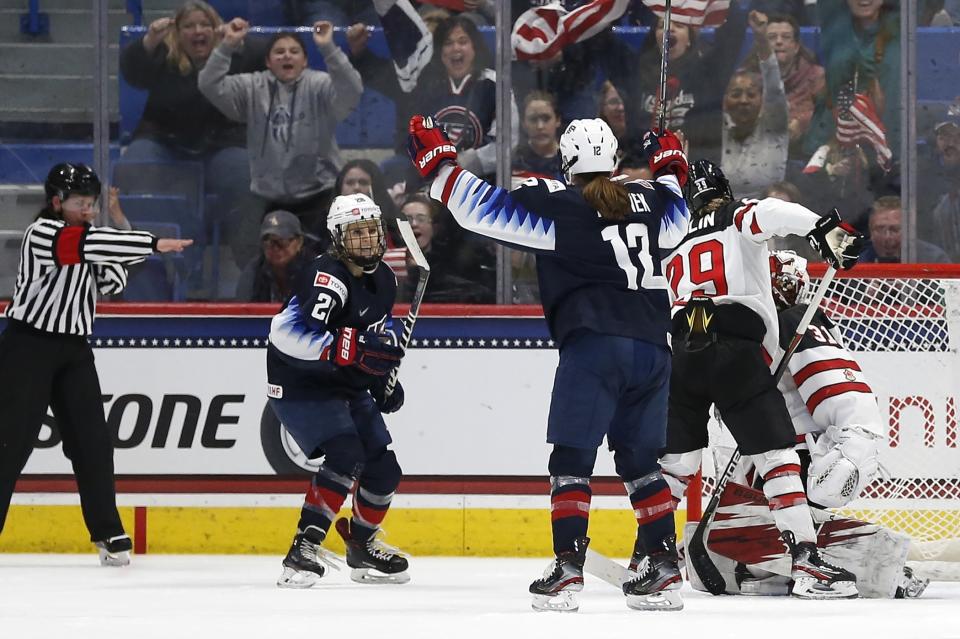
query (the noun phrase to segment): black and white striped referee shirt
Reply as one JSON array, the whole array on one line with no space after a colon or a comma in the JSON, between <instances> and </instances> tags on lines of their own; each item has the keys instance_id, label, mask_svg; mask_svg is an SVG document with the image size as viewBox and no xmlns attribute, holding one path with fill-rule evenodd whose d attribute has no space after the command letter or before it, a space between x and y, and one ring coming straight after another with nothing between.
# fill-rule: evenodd
<instances>
[{"instance_id":1,"label":"black and white striped referee shirt","mask_svg":"<svg viewBox=\"0 0 960 639\"><path fill-rule=\"evenodd\" d=\"M21 249L20 261L13 299L6 312L6 317L21 321L41 331L67 335L87 336L92 332L97 291L106 295L118 293L125 287L127 280L126 266L141 262L155 251L157 240L151 233L137 231L125 231L85 225L67 225L61 220L40 218L27 228Z\"/></svg>"}]
</instances>

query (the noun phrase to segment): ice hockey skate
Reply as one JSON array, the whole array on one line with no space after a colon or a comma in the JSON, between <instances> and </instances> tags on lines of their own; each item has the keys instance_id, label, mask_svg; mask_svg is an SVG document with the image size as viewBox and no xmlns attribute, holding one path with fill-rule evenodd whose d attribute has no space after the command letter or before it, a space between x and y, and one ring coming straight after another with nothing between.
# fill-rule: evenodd
<instances>
[{"instance_id":1,"label":"ice hockey skate","mask_svg":"<svg viewBox=\"0 0 960 639\"><path fill-rule=\"evenodd\" d=\"M399 549L385 544L378 536L384 534L380 531L365 542L353 539L349 520L342 518L337 521L335 526L338 533L344 540L346 548L346 562L351 569L351 579L357 583L380 584L401 584L409 582L410 578L407 572L408 562Z\"/></svg>"},{"instance_id":2,"label":"ice hockey skate","mask_svg":"<svg viewBox=\"0 0 960 639\"><path fill-rule=\"evenodd\" d=\"M128 535L124 534L118 536L112 537L106 540L94 542L98 552L101 565L106 566L125 566L130 564L130 553L132 549L132 542Z\"/></svg>"},{"instance_id":3,"label":"ice hockey skate","mask_svg":"<svg viewBox=\"0 0 960 639\"><path fill-rule=\"evenodd\" d=\"M304 532L298 532L287 554L282 563L283 571L277 582L278 587L285 588L308 588L313 586L325 573L328 567L339 570L338 561L342 561L334 554L321 546L325 536L324 532L313 526L308 526Z\"/></svg>"},{"instance_id":4,"label":"ice hockey skate","mask_svg":"<svg viewBox=\"0 0 960 639\"><path fill-rule=\"evenodd\" d=\"M574 612L580 607L575 595L583 589L583 569L589 538L581 537L574 540L574 549L560 553L549 565L541 578L536 580L530 585L529 590L533 597L531 604L534 610L545 611Z\"/></svg>"},{"instance_id":5,"label":"ice hockey skate","mask_svg":"<svg viewBox=\"0 0 960 639\"><path fill-rule=\"evenodd\" d=\"M791 592L792 596L805 599L840 599L857 598L859 594L856 585L856 576L843 568L829 564L822 559L814 542L796 542L792 532L784 531L781 536L788 547L793 558L791 575L794 582Z\"/></svg>"},{"instance_id":6,"label":"ice hockey skate","mask_svg":"<svg viewBox=\"0 0 960 639\"><path fill-rule=\"evenodd\" d=\"M682 610L683 602L678 591L682 585L682 579L678 565L678 556L675 536L671 535L663 540L662 547L648 554L642 546L642 541L638 539L629 567L631 578L622 585L628 607L638 610Z\"/></svg>"}]
</instances>

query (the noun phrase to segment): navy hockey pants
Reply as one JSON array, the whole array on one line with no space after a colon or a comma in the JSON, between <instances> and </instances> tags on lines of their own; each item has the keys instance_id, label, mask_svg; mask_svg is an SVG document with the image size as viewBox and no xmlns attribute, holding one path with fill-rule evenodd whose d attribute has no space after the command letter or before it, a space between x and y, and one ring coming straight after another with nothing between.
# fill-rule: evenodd
<instances>
[{"instance_id":1,"label":"navy hockey pants","mask_svg":"<svg viewBox=\"0 0 960 639\"><path fill-rule=\"evenodd\" d=\"M547 442L575 448L596 449L606 437L610 449L627 448L658 451L665 443L671 355L667 347L632 338L600 334L582 329L566 339L560 350L560 361L555 377L548 423Z\"/></svg>"},{"instance_id":2,"label":"navy hockey pants","mask_svg":"<svg viewBox=\"0 0 960 639\"><path fill-rule=\"evenodd\" d=\"M373 399L367 392L350 399L339 396L318 397L308 400L269 399L270 404L277 417L304 453L314 459L322 454L323 443L339 435L357 435L363 444L365 450L372 451L386 447L392 440L382 416Z\"/></svg>"}]
</instances>

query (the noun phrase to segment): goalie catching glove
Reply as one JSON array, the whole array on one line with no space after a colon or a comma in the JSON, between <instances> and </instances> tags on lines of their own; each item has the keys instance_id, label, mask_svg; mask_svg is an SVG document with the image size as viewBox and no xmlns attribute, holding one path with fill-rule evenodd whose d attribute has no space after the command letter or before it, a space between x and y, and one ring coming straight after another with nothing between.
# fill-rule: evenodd
<instances>
[{"instance_id":1,"label":"goalie catching glove","mask_svg":"<svg viewBox=\"0 0 960 639\"><path fill-rule=\"evenodd\" d=\"M812 248L817 251L828 264L839 270L847 270L853 267L864 248L864 237L847 223L842 221L838 212L835 207L830 213L820 219L806 237Z\"/></svg>"},{"instance_id":2,"label":"goalie catching glove","mask_svg":"<svg viewBox=\"0 0 960 639\"><path fill-rule=\"evenodd\" d=\"M403 350L382 340L376 333L349 327L344 327L336 335L332 346L334 350L331 358L338 366L355 366L365 373L376 376L385 376L398 365L403 355Z\"/></svg>"},{"instance_id":3,"label":"goalie catching glove","mask_svg":"<svg viewBox=\"0 0 960 639\"><path fill-rule=\"evenodd\" d=\"M457 150L440 127L436 126L432 118L419 115L415 115L410 119L407 152L420 176L425 179L431 179L445 162L457 162Z\"/></svg>"}]
</instances>

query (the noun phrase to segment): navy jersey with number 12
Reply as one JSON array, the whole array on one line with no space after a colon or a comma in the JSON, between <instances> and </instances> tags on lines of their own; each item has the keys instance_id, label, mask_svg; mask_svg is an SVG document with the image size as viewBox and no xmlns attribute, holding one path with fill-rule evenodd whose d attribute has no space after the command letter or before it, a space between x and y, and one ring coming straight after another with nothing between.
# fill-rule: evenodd
<instances>
[{"instance_id":1,"label":"navy jersey with number 12","mask_svg":"<svg viewBox=\"0 0 960 639\"><path fill-rule=\"evenodd\" d=\"M687 232L690 217L675 176L664 176L653 182L640 180L623 183L629 194L631 212L620 222L607 221L585 200L580 189L555 180L530 178L512 192L496 187L456 165L442 168L431 187L430 195L447 206L462 227L491 238L511 248L536 253L540 295L551 336L558 345L575 329L585 328L601 334L624 336L666 345L670 328L667 283L661 270L660 247L676 246Z\"/></svg>"}]
</instances>

